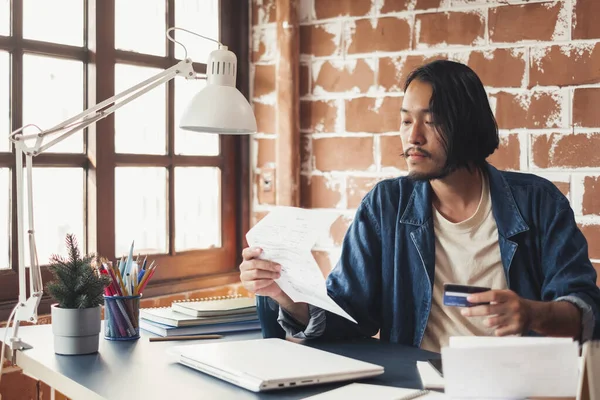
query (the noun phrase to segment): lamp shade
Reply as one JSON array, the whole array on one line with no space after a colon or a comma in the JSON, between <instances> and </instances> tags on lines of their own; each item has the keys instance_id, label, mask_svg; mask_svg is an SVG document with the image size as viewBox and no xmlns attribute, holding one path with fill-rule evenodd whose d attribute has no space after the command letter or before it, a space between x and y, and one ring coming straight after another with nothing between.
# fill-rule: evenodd
<instances>
[{"instance_id":1,"label":"lamp shade","mask_svg":"<svg viewBox=\"0 0 600 400\"><path fill-rule=\"evenodd\" d=\"M207 86L194 96L184 112L180 124L180 128L188 131L223 134L248 134L255 133L257 129L256 121L252 108L244 96L235 88L237 64L237 57L223 45L220 49L211 52L207 66Z\"/></svg>"}]
</instances>

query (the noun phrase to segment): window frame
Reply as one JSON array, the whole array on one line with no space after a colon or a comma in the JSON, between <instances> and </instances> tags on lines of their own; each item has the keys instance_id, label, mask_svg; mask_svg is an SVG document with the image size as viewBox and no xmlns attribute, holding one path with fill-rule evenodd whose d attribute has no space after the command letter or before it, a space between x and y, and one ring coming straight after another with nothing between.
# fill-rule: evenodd
<instances>
[{"instance_id":1,"label":"window frame","mask_svg":"<svg viewBox=\"0 0 600 400\"><path fill-rule=\"evenodd\" d=\"M86 252L95 252L115 260L115 168L123 166L161 166L167 168L168 246L168 254L148 256L160 266L144 293L146 297L168 294L239 282L238 264L241 260L241 249L245 244L244 235L249 228L250 189L249 136L220 135L221 153L217 156L187 156L174 154L174 78L166 84L167 108L167 155L121 154L114 153L114 114L89 127L84 134L84 154L44 153L32 158L35 167L79 167L85 170L86 219L84 223L86 234L79 242L86 243ZM88 107L114 95L115 65L121 63L168 68L176 64L174 42L166 41L167 51L165 56L148 55L115 49L115 0L85 0L84 5L84 47L37 41L23 38L23 0L12 0L11 37L0 36L0 49L11 53L11 130L22 127L22 81L23 53L29 53L84 61L85 98L84 107ZM217 166L221 168L221 219L222 243L220 248L175 252L175 199L174 170L180 166ZM236 54L238 61L237 87L247 98L249 90L249 39L248 3L234 0L220 0L220 41ZM16 261L17 241L11 240L11 268L0 270L0 321L6 320L18 297L18 265ZM11 238L17 237L15 156L13 147L10 153L0 153L0 167L11 167ZM175 26L174 0L165 0L167 27ZM45 294L38 311L40 315L49 313L49 306L54 301ZM50 271L42 267L42 277L45 284L52 279ZM194 63L195 72L206 72L206 63Z\"/></svg>"}]
</instances>

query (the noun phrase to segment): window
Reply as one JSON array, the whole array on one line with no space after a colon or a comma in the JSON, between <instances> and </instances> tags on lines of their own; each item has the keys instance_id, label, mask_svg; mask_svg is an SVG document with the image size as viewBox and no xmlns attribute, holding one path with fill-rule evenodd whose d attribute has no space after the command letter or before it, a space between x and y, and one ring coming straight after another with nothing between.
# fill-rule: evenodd
<instances>
[{"instance_id":1,"label":"window","mask_svg":"<svg viewBox=\"0 0 600 400\"><path fill-rule=\"evenodd\" d=\"M56 1L40 0L22 0L23 26L23 38L43 41L47 42L77 46L83 46L84 42L84 1L78 0L61 0L58 7Z\"/></svg>"},{"instance_id":2,"label":"window","mask_svg":"<svg viewBox=\"0 0 600 400\"><path fill-rule=\"evenodd\" d=\"M10 0L0 0L0 35L7 36L9 35L10 19Z\"/></svg>"},{"instance_id":3,"label":"window","mask_svg":"<svg viewBox=\"0 0 600 400\"><path fill-rule=\"evenodd\" d=\"M248 199L248 137L194 134L178 129L178 122L188 101L206 84L203 80L187 81L178 77L119 109L111 116L57 144L34 158L33 189L37 249L40 264L45 264L53 253L65 254L64 239L66 233L75 233L84 252L94 252L114 260L127 253L133 240L136 251L156 260L160 267L145 295L164 294L235 282L243 234L248 228L248 205L242 199ZM245 94L248 83L247 59L248 4L234 0L146 0L142 9L128 0L0 0L0 132L9 132L30 123L46 129L174 65L186 55L165 37L166 27L177 26L214 38L218 38L238 56L238 86ZM6 319L18 296L16 210L15 153L5 135L0 135L0 277L0 321ZM177 30L174 37L186 45L197 72L204 73L209 53L216 48L216 44ZM48 312L49 299L43 298L40 313ZM51 279L48 269L42 268L44 283Z\"/></svg>"},{"instance_id":4,"label":"window","mask_svg":"<svg viewBox=\"0 0 600 400\"><path fill-rule=\"evenodd\" d=\"M0 131L5 132L10 132L10 95L10 77L9 73L10 69L9 58L9 53L5 51L0 50ZM9 141L7 135L2 135L5 137L0 137L0 151L5 153L9 151Z\"/></svg>"},{"instance_id":5,"label":"window","mask_svg":"<svg viewBox=\"0 0 600 400\"><path fill-rule=\"evenodd\" d=\"M9 234L10 227L9 220L10 211L9 206L9 195L0 196L0 265L9 266L9 248L10 244L9 239L10 235ZM0 192L10 193L9 181L9 176L10 172L8 168L0 168Z\"/></svg>"},{"instance_id":6,"label":"window","mask_svg":"<svg viewBox=\"0 0 600 400\"><path fill-rule=\"evenodd\" d=\"M47 262L53 254L59 254L66 255L64 240L67 233L74 233L81 245L85 243L84 228L85 215L84 200L84 168L34 168L33 173L34 211L37 253L40 265ZM28 245L25 249L26 265L30 266ZM26 213L25 215L25 227L29 223Z\"/></svg>"},{"instance_id":7,"label":"window","mask_svg":"<svg viewBox=\"0 0 600 400\"><path fill-rule=\"evenodd\" d=\"M47 129L83 111L84 107L84 65L83 61L34 55L26 53L22 57L22 119L24 124L35 124L43 129ZM62 153L83 153L83 133L78 133L48 149L47 152ZM57 96L60 96L60 101L57 101Z\"/></svg>"},{"instance_id":8,"label":"window","mask_svg":"<svg viewBox=\"0 0 600 400\"><path fill-rule=\"evenodd\" d=\"M167 153L167 135L165 135L165 129L167 117L166 112L167 97L164 87L157 87L115 113L115 149L117 153L142 154L150 154L163 155ZM121 92L132 86L161 72L161 69L118 63L115 67L115 93Z\"/></svg>"}]
</instances>

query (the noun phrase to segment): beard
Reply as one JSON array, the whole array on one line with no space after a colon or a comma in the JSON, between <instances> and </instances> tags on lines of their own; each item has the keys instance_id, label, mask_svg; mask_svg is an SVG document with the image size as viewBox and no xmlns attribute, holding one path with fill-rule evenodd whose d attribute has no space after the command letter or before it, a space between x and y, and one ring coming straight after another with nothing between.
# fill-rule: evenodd
<instances>
[{"instance_id":1,"label":"beard","mask_svg":"<svg viewBox=\"0 0 600 400\"><path fill-rule=\"evenodd\" d=\"M427 172L423 172L413 171L409 172L408 178L414 181L427 181L443 179L453 172L453 169L447 165L442 168L435 170Z\"/></svg>"},{"instance_id":2,"label":"beard","mask_svg":"<svg viewBox=\"0 0 600 400\"><path fill-rule=\"evenodd\" d=\"M451 172L446 168L437 171L427 172L409 172L408 178L414 181L429 181L438 179L442 179L448 176Z\"/></svg>"}]
</instances>

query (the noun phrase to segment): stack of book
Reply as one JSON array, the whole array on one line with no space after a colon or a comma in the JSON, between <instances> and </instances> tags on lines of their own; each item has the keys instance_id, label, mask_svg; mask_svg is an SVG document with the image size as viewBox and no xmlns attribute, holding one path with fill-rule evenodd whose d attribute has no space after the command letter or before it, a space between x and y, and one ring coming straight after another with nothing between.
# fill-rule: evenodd
<instances>
[{"instance_id":1,"label":"stack of book","mask_svg":"<svg viewBox=\"0 0 600 400\"><path fill-rule=\"evenodd\" d=\"M214 297L172 302L171 307L144 308L140 309L140 328L163 337L174 336L209 334L254 330L260 330L260 325L254 298L238 296L225 296L223 297Z\"/></svg>"}]
</instances>

